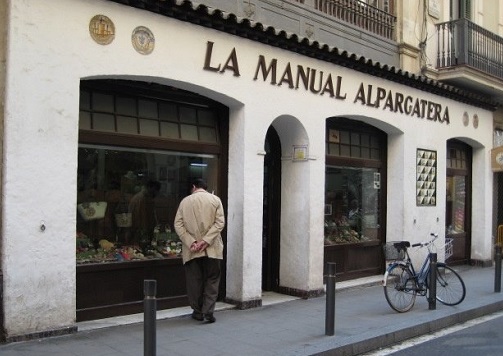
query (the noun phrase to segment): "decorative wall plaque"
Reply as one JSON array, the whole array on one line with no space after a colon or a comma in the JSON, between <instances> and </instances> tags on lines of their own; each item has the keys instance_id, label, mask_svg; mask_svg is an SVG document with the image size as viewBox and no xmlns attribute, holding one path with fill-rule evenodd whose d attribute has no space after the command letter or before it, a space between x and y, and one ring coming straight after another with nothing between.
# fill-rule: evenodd
<instances>
[{"instance_id":1,"label":"decorative wall plaque","mask_svg":"<svg viewBox=\"0 0 503 356\"><path fill-rule=\"evenodd\" d=\"M308 146L306 145L294 145L293 148L293 161L304 161L308 159Z\"/></svg>"},{"instance_id":2,"label":"decorative wall plaque","mask_svg":"<svg viewBox=\"0 0 503 356\"><path fill-rule=\"evenodd\" d=\"M463 122L463 124L465 127L468 126L469 122L469 117L467 112L464 112L462 120Z\"/></svg>"},{"instance_id":3,"label":"decorative wall plaque","mask_svg":"<svg viewBox=\"0 0 503 356\"><path fill-rule=\"evenodd\" d=\"M114 40L115 36L115 27L112 21L107 16L103 15L96 15L90 20L89 27L89 31L91 36L96 43L103 45L108 45Z\"/></svg>"},{"instance_id":4,"label":"decorative wall plaque","mask_svg":"<svg viewBox=\"0 0 503 356\"><path fill-rule=\"evenodd\" d=\"M436 151L417 149L416 160L416 202L418 206L436 206L436 172L437 158Z\"/></svg>"},{"instance_id":5,"label":"decorative wall plaque","mask_svg":"<svg viewBox=\"0 0 503 356\"><path fill-rule=\"evenodd\" d=\"M132 35L132 43L134 48L138 53L146 55L151 54L155 46L155 39L153 33L146 27L142 26L138 26L133 30Z\"/></svg>"},{"instance_id":6,"label":"decorative wall plaque","mask_svg":"<svg viewBox=\"0 0 503 356\"><path fill-rule=\"evenodd\" d=\"M477 114L474 114L473 117L473 126L474 128L478 128L479 123L479 119Z\"/></svg>"}]
</instances>

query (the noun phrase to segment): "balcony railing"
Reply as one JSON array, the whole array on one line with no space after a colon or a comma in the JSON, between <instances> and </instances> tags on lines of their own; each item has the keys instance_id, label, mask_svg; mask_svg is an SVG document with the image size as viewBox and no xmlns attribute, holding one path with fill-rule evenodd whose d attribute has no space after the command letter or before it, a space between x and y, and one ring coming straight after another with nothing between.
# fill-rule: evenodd
<instances>
[{"instance_id":1,"label":"balcony railing","mask_svg":"<svg viewBox=\"0 0 503 356\"><path fill-rule=\"evenodd\" d=\"M498 78L503 79L503 38L477 25L466 19L460 19L458 20L437 24L438 42L437 69L466 65Z\"/></svg>"},{"instance_id":2,"label":"balcony railing","mask_svg":"<svg viewBox=\"0 0 503 356\"><path fill-rule=\"evenodd\" d=\"M315 0L314 3L315 10L319 11L325 14L363 29L388 39L393 39L396 17L389 13L367 4L365 2L357 0ZM301 3L305 2L302 0Z\"/></svg>"}]
</instances>

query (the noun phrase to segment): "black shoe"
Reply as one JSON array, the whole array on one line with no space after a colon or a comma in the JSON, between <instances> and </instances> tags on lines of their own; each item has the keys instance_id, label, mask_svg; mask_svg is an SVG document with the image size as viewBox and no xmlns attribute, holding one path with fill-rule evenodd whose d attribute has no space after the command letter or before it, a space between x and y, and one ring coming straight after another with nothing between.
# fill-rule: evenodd
<instances>
[{"instance_id":1,"label":"black shoe","mask_svg":"<svg viewBox=\"0 0 503 356\"><path fill-rule=\"evenodd\" d=\"M194 311L192 314L192 318L198 321L203 321L204 319L204 317L202 313Z\"/></svg>"},{"instance_id":2,"label":"black shoe","mask_svg":"<svg viewBox=\"0 0 503 356\"><path fill-rule=\"evenodd\" d=\"M216 319L213 315L214 314L205 314L204 318L205 318L208 323L213 323L217 320Z\"/></svg>"}]
</instances>

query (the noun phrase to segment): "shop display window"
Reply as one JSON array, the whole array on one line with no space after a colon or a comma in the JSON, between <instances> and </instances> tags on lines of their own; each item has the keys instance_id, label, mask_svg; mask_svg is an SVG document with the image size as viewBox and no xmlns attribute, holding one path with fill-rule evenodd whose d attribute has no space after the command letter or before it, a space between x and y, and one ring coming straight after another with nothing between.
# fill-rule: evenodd
<instances>
[{"instance_id":1,"label":"shop display window","mask_svg":"<svg viewBox=\"0 0 503 356\"><path fill-rule=\"evenodd\" d=\"M78 263L112 262L162 258L178 258L181 253L181 243L173 229L173 223L179 202L190 193L190 182L195 178L204 178L208 183L208 190L217 194L218 160L216 155L190 153L99 145L80 144L78 152L78 173L76 245ZM146 117L150 111L149 106L145 104L144 113Z\"/></svg>"},{"instance_id":2,"label":"shop display window","mask_svg":"<svg viewBox=\"0 0 503 356\"><path fill-rule=\"evenodd\" d=\"M379 224L379 187L380 181L378 169L328 166L326 170L325 218L325 245L356 243L377 240Z\"/></svg>"}]
</instances>

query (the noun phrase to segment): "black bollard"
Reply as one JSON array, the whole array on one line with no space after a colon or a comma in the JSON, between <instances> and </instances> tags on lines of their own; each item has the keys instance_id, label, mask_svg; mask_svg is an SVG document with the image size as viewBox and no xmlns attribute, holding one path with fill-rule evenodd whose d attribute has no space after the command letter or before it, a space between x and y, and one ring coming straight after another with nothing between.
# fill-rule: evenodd
<instances>
[{"instance_id":1,"label":"black bollard","mask_svg":"<svg viewBox=\"0 0 503 356\"><path fill-rule=\"evenodd\" d=\"M328 270L326 285L326 310L325 331L325 335L332 336L335 334L335 294L336 272L336 263L327 262L327 272Z\"/></svg>"},{"instance_id":2,"label":"black bollard","mask_svg":"<svg viewBox=\"0 0 503 356\"><path fill-rule=\"evenodd\" d=\"M437 254L435 253L431 253L430 255L430 259L429 282L429 299L428 297L429 305L429 310L435 310L436 308L436 300L437 272Z\"/></svg>"},{"instance_id":3,"label":"black bollard","mask_svg":"<svg viewBox=\"0 0 503 356\"><path fill-rule=\"evenodd\" d=\"M494 288L494 292L497 293L501 292L501 278L502 258L502 249L500 245L496 245L495 248L495 275Z\"/></svg>"},{"instance_id":4,"label":"black bollard","mask_svg":"<svg viewBox=\"0 0 503 356\"><path fill-rule=\"evenodd\" d=\"M156 356L156 308L157 310L156 301L156 280L144 280L144 356Z\"/></svg>"}]
</instances>

